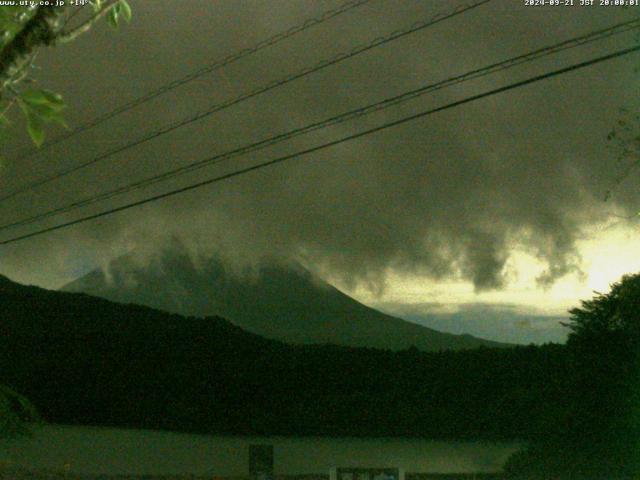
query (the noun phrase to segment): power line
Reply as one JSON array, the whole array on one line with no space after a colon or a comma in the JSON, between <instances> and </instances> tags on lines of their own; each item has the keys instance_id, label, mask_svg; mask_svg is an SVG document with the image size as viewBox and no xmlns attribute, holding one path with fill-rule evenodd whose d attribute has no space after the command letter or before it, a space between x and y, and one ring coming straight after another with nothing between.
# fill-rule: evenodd
<instances>
[{"instance_id":1,"label":"power line","mask_svg":"<svg viewBox=\"0 0 640 480\"><path fill-rule=\"evenodd\" d=\"M202 111L124 144L113 149L90 160L21 187L5 195L0 197L0 202L10 199L19 194L59 179L67 175L74 173L136 146L140 145L240 103L309 75L406 36L420 31L482 5L492 0L481 0L474 3L461 5L451 10L447 13L441 13L422 21L417 22L408 28L395 31L384 37L378 37L367 44L358 46L347 52L339 54L329 59L323 60L311 67L306 67L297 72L264 85L219 104L214 104Z\"/></svg>"},{"instance_id":2,"label":"power line","mask_svg":"<svg viewBox=\"0 0 640 480\"><path fill-rule=\"evenodd\" d=\"M10 228L25 225L102 201L187 173L248 153L263 149L294 137L361 117L408 101L432 92L517 66L561 51L580 46L640 27L640 19L625 22L545 47L459 75L400 94L353 110L246 145L216 155L207 159L188 164L107 192L87 198L0 226L0 231Z\"/></svg>"},{"instance_id":3,"label":"power line","mask_svg":"<svg viewBox=\"0 0 640 480\"><path fill-rule=\"evenodd\" d=\"M18 156L18 161L38 154L50 147L97 126L114 117L132 109L196 79L204 75L215 71L248 56L258 52L263 49L275 45L308 29L365 4L371 0L351 0L335 8L326 11L317 17L307 19L302 23L272 36L259 42L253 46L241 50L164 85L155 90L122 105L75 128L69 132L44 143L38 150L31 150Z\"/></svg>"},{"instance_id":4,"label":"power line","mask_svg":"<svg viewBox=\"0 0 640 480\"><path fill-rule=\"evenodd\" d=\"M117 207L106 210L26 234L0 241L0 245L4 245L33 237L126 210L219 182L257 170L293 159L304 156L353 140L425 117L429 115L524 86L612 59L620 57L640 50L640 45L618 51L586 61L556 70L475 95L438 107L424 111L353 134L303 150L199 182Z\"/></svg>"}]
</instances>

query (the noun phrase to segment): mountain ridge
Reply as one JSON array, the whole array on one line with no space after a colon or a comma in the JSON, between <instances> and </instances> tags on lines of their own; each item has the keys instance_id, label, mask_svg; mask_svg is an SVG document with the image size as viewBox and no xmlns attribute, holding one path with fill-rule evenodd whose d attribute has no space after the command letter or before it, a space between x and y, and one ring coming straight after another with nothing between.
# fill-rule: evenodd
<instances>
[{"instance_id":1,"label":"mountain ridge","mask_svg":"<svg viewBox=\"0 0 640 480\"><path fill-rule=\"evenodd\" d=\"M139 262L132 253L112 260L108 267L108 275L103 269L96 269L62 287L60 291L81 292L122 303L138 303L166 311L188 316L202 316L219 315L246 330L268 338L295 344L329 344L399 350L414 346L425 351L482 347L497 347L509 345L478 338L465 334L451 334L442 332L383 313L356 301L298 264L285 265L274 263L261 264L250 278L242 278L226 270L222 262L213 258L196 267L190 257L178 247L172 246L146 262Z\"/></svg>"},{"instance_id":2,"label":"mountain ridge","mask_svg":"<svg viewBox=\"0 0 640 480\"><path fill-rule=\"evenodd\" d=\"M549 384L550 376L562 374L566 358L563 347L553 345L542 347L485 348L440 352L422 352L411 348L397 351L329 345L291 345L254 335L219 317L198 318L171 314L142 305L125 305L85 294L52 291L8 282L0 287L0 384L7 385L33 402L46 421L66 424L158 429L199 433L258 435L420 436L440 439L521 438L534 433L538 427L530 418L540 405L561 405L563 378Z\"/></svg>"}]
</instances>

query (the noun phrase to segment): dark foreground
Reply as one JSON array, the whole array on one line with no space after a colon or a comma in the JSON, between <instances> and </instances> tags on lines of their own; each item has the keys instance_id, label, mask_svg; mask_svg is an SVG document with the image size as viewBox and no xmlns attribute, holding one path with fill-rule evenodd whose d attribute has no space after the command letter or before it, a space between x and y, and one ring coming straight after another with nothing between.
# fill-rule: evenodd
<instances>
[{"instance_id":1,"label":"dark foreground","mask_svg":"<svg viewBox=\"0 0 640 480\"><path fill-rule=\"evenodd\" d=\"M218 477L214 475L204 476L188 475L95 475L77 474L61 471L34 471L19 469L1 469L0 474L0 480L206 480L250 480L250 477ZM455 474L420 473L405 473L405 480L497 480L505 478L500 474L477 473ZM276 475L274 480L329 480L329 475L318 474L316 475Z\"/></svg>"}]
</instances>

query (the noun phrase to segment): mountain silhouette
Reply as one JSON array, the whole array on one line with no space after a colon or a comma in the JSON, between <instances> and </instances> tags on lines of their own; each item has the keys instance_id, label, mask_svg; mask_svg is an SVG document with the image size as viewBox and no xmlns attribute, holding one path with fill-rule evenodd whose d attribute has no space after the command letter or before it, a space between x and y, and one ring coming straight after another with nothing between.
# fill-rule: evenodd
<instances>
[{"instance_id":1,"label":"mountain silhouette","mask_svg":"<svg viewBox=\"0 0 640 480\"><path fill-rule=\"evenodd\" d=\"M191 258L177 242L143 262L133 252L110 261L107 271L97 269L64 286L63 291L86 293L122 303L135 303L182 315L202 317L216 315L226 318L243 329L268 338L296 344L329 344L399 350L413 346L424 351L473 348L481 346L494 347L506 345L470 336L444 333L391 316L364 305L335 288L298 264L265 263L250 275L242 276L227 270L222 262L213 258L195 265Z\"/></svg>"},{"instance_id":2,"label":"mountain silhouette","mask_svg":"<svg viewBox=\"0 0 640 480\"><path fill-rule=\"evenodd\" d=\"M422 352L414 347L397 351L329 345L291 345L252 334L219 317L187 317L137 305L127 305L84 294L53 291L21 285L0 276L0 385L8 386L32 401L46 422L158 429L192 432L255 435L419 436L446 439L492 439L525 438L540 429L541 410L563 407L566 357L564 346L489 348L439 352Z\"/></svg>"}]
</instances>

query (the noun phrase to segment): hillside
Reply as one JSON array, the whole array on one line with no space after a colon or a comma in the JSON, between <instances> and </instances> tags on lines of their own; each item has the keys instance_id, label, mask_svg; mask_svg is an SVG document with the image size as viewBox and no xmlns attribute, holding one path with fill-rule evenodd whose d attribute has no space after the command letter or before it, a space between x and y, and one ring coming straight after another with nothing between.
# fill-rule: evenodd
<instances>
[{"instance_id":1,"label":"hillside","mask_svg":"<svg viewBox=\"0 0 640 480\"><path fill-rule=\"evenodd\" d=\"M265 337L297 344L329 344L399 350L413 346L425 351L503 346L505 345L469 336L444 333L382 313L366 306L349 297L299 265L263 265L256 274L243 278L228 272L220 262L213 259L196 267L186 253L175 245L148 261L140 262L132 253L115 259L108 266L109 277L99 268L63 287L62 291L81 292L123 303L136 303L183 315L200 316L218 315L228 319L242 328Z\"/></svg>"},{"instance_id":2,"label":"hillside","mask_svg":"<svg viewBox=\"0 0 640 480\"><path fill-rule=\"evenodd\" d=\"M308 435L395 435L437 438L523 438L538 429L535 419L550 406L561 405L564 350L559 346L464 350L456 352L422 353L415 349L393 352L381 350L330 346L291 346L251 334L218 317L198 318L169 314L143 306L119 304L88 295L51 291L17 284L0 277L0 383L10 385L33 401L48 422L145 428L207 433Z\"/></svg>"}]
</instances>

